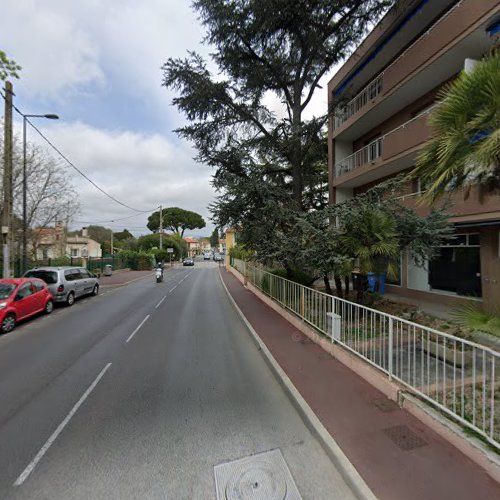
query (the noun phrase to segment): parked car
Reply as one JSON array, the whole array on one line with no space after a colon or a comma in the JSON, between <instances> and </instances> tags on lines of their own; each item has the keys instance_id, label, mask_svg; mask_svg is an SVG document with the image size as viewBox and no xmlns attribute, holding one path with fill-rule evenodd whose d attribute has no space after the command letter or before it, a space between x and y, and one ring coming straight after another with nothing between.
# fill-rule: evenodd
<instances>
[{"instance_id":1,"label":"parked car","mask_svg":"<svg viewBox=\"0 0 500 500\"><path fill-rule=\"evenodd\" d=\"M183 260L183 266L194 266L194 259L190 257L188 257Z\"/></svg>"},{"instance_id":2,"label":"parked car","mask_svg":"<svg viewBox=\"0 0 500 500\"><path fill-rule=\"evenodd\" d=\"M0 280L0 329L3 333L7 333L13 330L18 322L28 318L38 313L43 312L50 314L53 309L53 298L46 284L41 279L32 279L18 278L16 279L4 279Z\"/></svg>"},{"instance_id":3,"label":"parked car","mask_svg":"<svg viewBox=\"0 0 500 500\"><path fill-rule=\"evenodd\" d=\"M217 253L215 253L213 259L215 262L219 262L223 261L223 258L221 254Z\"/></svg>"},{"instance_id":4,"label":"parked car","mask_svg":"<svg viewBox=\"0 0 500 500\"><path fill-rule=\"evenodd\" d=\"M26 272L24 276L31 278L38 278L44 281L47 285L55 303L63 303L68 306L72 306L76 298L86 295L97 295L99 291L99 283L97 277L84 268L78 267L37 267Z\"/></svg>"}]
</instances>

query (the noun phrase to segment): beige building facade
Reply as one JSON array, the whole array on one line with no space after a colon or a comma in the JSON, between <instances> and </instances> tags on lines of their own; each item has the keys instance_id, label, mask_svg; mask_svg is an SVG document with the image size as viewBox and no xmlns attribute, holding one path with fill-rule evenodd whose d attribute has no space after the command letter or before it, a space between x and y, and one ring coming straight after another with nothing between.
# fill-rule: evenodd
<instances>
[{"instance_id":1,"label":"beige building facade","mask_svg":"<svg viewBox=\"0 0 500 500\"><path fill-rule=\"evenodd\" d=\"M93 258L102 257L102 252L100 243L88 237L86 229L82 229L82 235L68 236L64 224L58 223L52 228L37 228L32 231L32 254L36 260L44 260L63 257L86 258Z\"/></svg>"}]
</instances>

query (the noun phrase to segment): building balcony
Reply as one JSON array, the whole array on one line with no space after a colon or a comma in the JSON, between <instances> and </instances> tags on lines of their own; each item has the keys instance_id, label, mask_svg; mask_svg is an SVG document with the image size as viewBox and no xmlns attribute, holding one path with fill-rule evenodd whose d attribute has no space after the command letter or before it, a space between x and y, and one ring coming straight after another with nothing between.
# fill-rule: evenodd
<instances>
[{"instance_id":1,"label":"building balcony","mask_svg":"<svg viewBox=\"0 0 500 500\"><path fill-rule=\"evenodd\" d=\"M430 111L435 108L430 108L423 113L406 122L383 136L376 139L364 147L335 164L335 177L332 182L334 187L358 187L409 168L413 166L418 152L429 139L431 135L426 122Z\"/></svg>"},{"instance_id":2,"label":"building balcony","mask_svg":"<svg viewBox=\"0 0 500 500\"><path fill-rule=\"evenodd\" d=\"M486 30L496 13L500 12L500 6L497 0L461 0L433 24L351 100L346 104L335 109L334 113L332 138L341 136L342 140L353 140L365 134L371 129L420 97L454 76L463 69L465 58L479 59L490 49L494 41Z\"/></svg>"},{"instance_id":3,"label":"building balcony","mask_svg":"<svg viewBox=\"0 0 500 500\"><path fill-rule=\"evenodd\" d=\"M488 195L481 195L480 189L476 186L472 186L467 197L462 190L450 194L449 199L445 196L440 201L436 202L436 207L449 202L449 207L446 212L450 214L450 221L456 223L465 224L463 223L486 222L500 219L500 197L494 194ZM421 197L422 193L411 193L397 198L401 205L414 210L421 216L426 217L430 212L430 206L426 203L421 203Z\"/></svg>"}]
</instances>

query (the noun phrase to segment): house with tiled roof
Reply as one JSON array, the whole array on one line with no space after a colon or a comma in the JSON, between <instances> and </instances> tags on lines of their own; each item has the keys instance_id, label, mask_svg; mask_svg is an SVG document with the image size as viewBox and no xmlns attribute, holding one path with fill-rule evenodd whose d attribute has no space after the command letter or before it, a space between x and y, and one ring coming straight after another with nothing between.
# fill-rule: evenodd
<instances>
[{"instance_id":1,"label":"house with tiled roof","mask_svg":"<svg viewBox=\"0 0 500 500\"><path fill-rule=\"evenodd\" d=\"M188 249L188 256L192 257L193 256L197 255L200 251L201 246L199 241L197 239L190 237L185 237L182 239L186 242Z\"/></svg>"}]
</instances>

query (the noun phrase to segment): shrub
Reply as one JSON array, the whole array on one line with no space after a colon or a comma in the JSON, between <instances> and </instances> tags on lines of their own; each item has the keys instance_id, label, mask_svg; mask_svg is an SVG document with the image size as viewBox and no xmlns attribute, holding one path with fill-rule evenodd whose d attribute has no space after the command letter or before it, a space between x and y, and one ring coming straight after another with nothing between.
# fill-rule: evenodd
<instances>
[{"instance_id":1,"label":"shrub","mask_svg":"<svg viewBox=\"0 0 500 500\"><path fill-rule=\"evenodd\" d=\"M143 252L122 251L118 255L122 260L124 267L128 267L132 270L150 270L153 265L153 256L149 253Z\"/></svg>"},{"instance_id":2,"label":"shrub","mask_svg":"<svg viewBox=\"0 0 500 500\"><path fill-rule=\"evenodd\" d=\"M452 314L455 320L462 325L473 330L479 330L500 337L500 316L497 314L489 313L483 310L481 305L470 303L454 311Z\"/></svg>"},{"instance_id":3,"label":"shrub","mask_svg":"<svg viewBox=\"0 0 500 500\"><path fill-rule=\"evenodd\" d=\"M287 270L282 268L277 268L270 271L270 273L280 277L282 277L299 284L309 287L312 285L316 278L313 276L299 269L291 269Z\"/></svg>"},{"instance_id":4,"label":"shrub","mask_svg":"<svg viewBox=\"0 0 500 500\"><path fill-rule=\"evenodd\" d=\"M231 258L234 258L246 261L248 261L252 259L254 255L254 252L248 249L243 245L239 244L240 245L236 245L229 250L229 254Z\"/></svg>"}]
</instances>

